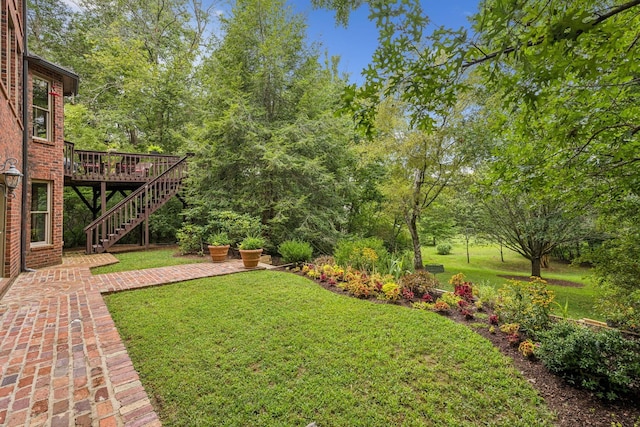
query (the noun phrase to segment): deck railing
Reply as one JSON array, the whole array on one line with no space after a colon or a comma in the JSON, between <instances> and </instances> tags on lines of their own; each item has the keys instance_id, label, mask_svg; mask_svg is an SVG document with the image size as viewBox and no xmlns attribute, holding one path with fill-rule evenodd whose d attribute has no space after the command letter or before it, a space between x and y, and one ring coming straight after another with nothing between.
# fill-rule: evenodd
<instances>
[{"instance_id":1,"label":"deck railing","mask_svg":"<svg viewBox=\"0 0 640 427\"><path fill-rule=\"evenodd\" d=\"M173 156L154 154L138 154L121 152L81 150L75 149L73 143L65 141L64 152L64 174L74 180L99 181L131 181L144 182L159 176L180 160L180 156Z\"/></svg>"},{"instance_id":2,"label":"deck railing","mask_svg":"<svg viewBox=\"0 0 640 427\"><path fill-rule=\"evenodd\" d=\"M90 224L84 230L87 236L87 253L98 253L103 252L130 231L145 220L156 210L163 205L180 190L182 183L187 171L187 157L184 157L154 179L137 189Z\"/></svg>"}]
</instances>

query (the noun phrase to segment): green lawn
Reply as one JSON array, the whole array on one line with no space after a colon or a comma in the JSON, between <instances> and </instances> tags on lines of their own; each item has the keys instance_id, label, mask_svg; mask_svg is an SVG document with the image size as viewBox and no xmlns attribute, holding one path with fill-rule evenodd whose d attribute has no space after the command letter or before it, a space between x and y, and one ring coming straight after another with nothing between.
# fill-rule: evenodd
<instances>
[{"instance_id":1,"label":"green lawn","mask_svg":"<svg viewBox=\"0 0 640 427\"><path fill-rule=\"evenodd\" d=\"M304 426L313 421L322 426L459 426L494 425L515 426L550 425L552 418L543 402L507 359L487 341L467 328L433 313L355 299L331 293L304 278L287 273L258 271L107 295L106 301L144 385L166 426Z\"/></svg>"},{"instance_id":2,"label":"green lawn","mask_svg":"<svg viewBox=\"0 0 640 427\"><path fill-rule=\"evenodd\" d=\"M436 275L444 289L452 289L448 284L449 277L461 271L471 282L489 284L498 287L507 281L498 275L512 275L529 276L531 272L530 261L518 254L508 249L503 249L505 262L501 262L499 247L495 245L470 245L470 263L467 263L465 247L461 242L455 242L450 255L438 255L435 247L423 247L423 259L426 264L444 264L446 273ZM589 279L590 269L552 262L549 268L542 271L543 278L552 278L566 280L583 284L581 288L561 286L548 286L556 292L556 301L563 304L568 300L569 316L573 318L589 318L603 320L592 308L598 291Z\"/></svg>"},{"instance_id":3,"label":"green lawn","mask_svg":"<svg viewBox=\"0 0 640 427\"><path fill-rule=\"evenodd\" d=\"M174 265L187 264L210 261L209 256L203 257L191 256L187 257L179 256L175 256L179 253L177 247L165 249L156 249L144 251L137 251L118 253L113 255L120 261L118 263L92 269L92 274L99 274L159 267Z\"/></svg>"}]
</instances>

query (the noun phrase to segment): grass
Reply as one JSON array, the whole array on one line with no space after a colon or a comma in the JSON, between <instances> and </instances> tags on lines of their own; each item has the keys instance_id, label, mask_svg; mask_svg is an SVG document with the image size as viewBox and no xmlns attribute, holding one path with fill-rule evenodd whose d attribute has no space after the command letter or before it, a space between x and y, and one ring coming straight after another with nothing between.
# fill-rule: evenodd
<instances>
[{"instance_id":1,"label":"grass","mask_svg":"<svg viewBox=\"0 0 640 427\"><path fill-rule=\"evenodd\" d=\"M452 289L448 282L451 276L460 272L464 273L467 279L476 284L483 283L499 287L507 281L498 275L530 276L531 272L530 261L518 254L508 249L504 248L504 262L501 261L499 247L495 245L470 245L470 263L467 264L465 244L454 242L451 254L447 255L438 255L435 247L423 247L423 259L426 264L444 264L446 273L436 275L443 287L448 290ZM571 281L583 285L583 287L573 287L549 285L549 288L555 291L557 302L563 305L568 300L568 313L570 318L588 318L604 320L592 309L597 297L597 289L590 279L590 270L587 268L552 262L549 268L542 271L543 278L551 278Z\"/></svg>"},{"instance_id":2,"label":"grass","mask_svg":"<svg viewBox=\"0 0 640 427\"><path fill-rule=\"evenodd\" d=\"M487 341L464 326L432 313L354 299L330 293L305 278L286 273L260 271L206 279L109 295L105 299L147 391L154 399L164 426L256 425L265 426L303 426L313 421L320 425L343 426L401 426L550 425L552 417L540 398L503 355Z\"/></svg>"},{"instance_id":3,"label":"grass","mask_svg":"<svg viewBox=\"0 0 640 427\"><path fill-rule=\"evenodd\" d=\"M118 253L113 255L120 261L118 263L100 267L96 267L91 270L93 274L100 274L144 269L174 265L189 264L209 261L210 257L199 257L191 256L187 257L181 256L176 256L178 249L174 247L166 249L156 249L144 251L137 251Z\"/></svg>"}]
</instances>

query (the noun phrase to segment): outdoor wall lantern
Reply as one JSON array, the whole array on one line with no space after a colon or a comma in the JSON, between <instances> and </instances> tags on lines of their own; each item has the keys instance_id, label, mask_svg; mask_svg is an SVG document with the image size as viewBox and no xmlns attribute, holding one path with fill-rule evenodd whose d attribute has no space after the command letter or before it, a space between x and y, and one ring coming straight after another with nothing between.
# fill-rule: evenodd
<instances>
[{"instance_id":1,"label":"outdoor wall lantern","mask_svg":"<svg viewBox=\"0 0 640 427\"><path fill-rule=\"evenodd\" d=\"M8 158L4 163L0 169L1 173L4 183L0 183L0 184L6 187L5 197L14 197L15 199L15 194L12 192L19 186L20 182L23 175L16 167L17 161L15 158Z\"/></svg>"}]
</instances>

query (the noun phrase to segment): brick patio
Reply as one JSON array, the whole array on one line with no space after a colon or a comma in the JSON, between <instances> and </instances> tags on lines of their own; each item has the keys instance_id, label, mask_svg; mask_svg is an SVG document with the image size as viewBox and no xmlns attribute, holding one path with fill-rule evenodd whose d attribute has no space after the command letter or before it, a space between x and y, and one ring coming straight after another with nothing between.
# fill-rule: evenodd
<instances>
[{"instance_id":1,"label":"brick patio","mask_svg":"<svg viewBox=\"0 0 640 427\"><path fill-rule=\"evenodd\" d=\"M60 266L21 274L0 301L0 426L49 426L53 427L86 426L108 427L115 426L141 427L161 425L128 355L102 297L102 293L166 284L192 279L228 274L244 271L241 261L232 260L223 264L202 263L107 274L93 276L90 271L91 267L118 262L111 254L67 256Z\"/></svg>"}]
</instances>

